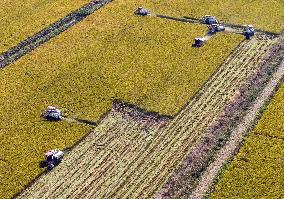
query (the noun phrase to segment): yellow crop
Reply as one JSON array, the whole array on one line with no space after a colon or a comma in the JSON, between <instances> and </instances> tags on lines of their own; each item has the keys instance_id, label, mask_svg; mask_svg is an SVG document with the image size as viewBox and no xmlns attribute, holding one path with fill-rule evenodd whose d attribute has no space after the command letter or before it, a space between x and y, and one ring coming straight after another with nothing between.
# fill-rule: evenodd
<instances>
[{"instance_id":1,"label":"yellow crop","mask_svg":"<svg viewBox=\"0 0 284 199\"><path fill-rule=\"evenodd\" d=\"M220 182L218 184L211 198L215 199L228 198L240 198L244 199L259 198L268 198L270 199L283 198L284 194L283 183L284 164L283 160L284 152L284 144L283 140L252 134L248 139L240 151L236 158L229 167L228 171L226 171Z\"/></svg>"},{"instance_id":2,"label":"yellow crop","mask_svg":"<svg viewBox=\"0 0 284 199\"><path fill-rule=\"evenodd\" d=\"M138 5L137 1L114 1L85 20L4 69L0 71L0 110L1 160L1 185L0 198L8 198L17 192L40 172L38 164L46 150L54 148L62 148L69 146L89 131L90 128L62 122L56 123L43 122L40 117L41 111L49 105L55 105L67 109L69 116L77 117L96 121L104 113L111 108L111 100L119 98L128 102L134 103L145 109L171 115L175 115L190 97L194 94L225 59L242 40L242 36L227 34L219 34L213 38L202 48L191 48L194 37L204 35L207 30L206 26L183 23L150 17L138 17L133 15L133 11ZM150 8L154 8L156 3L138 2ZM166 13L168 7L161 4L159 9Z\"/></svg>"},{"instance_id":3,"label":"yellow crop","mask_svg":"<svg viewBox=\"0 0 284 199\"><path fill-rule=\"evenodd\" d=\"M275 136L280 138L284 138L284 108L283 104L284 94L284 84L283 84L272 100L267 109L254 130L254 132L270 136Z\"/></svg>"},{"instance_id":4,"label":"yellow crop","mask_svg":"<svg viewBox=\"0 0 284 199\"><path fill-rule=\"evenodd\" d=\"M41 30L46 27L50 24L56 21L82 6L91 0L29 0L2 0L0 8L0 33L1 37L0 42L0 53L6 51L12 47L16 45L21 41Z\"/></svg>"},{"instance_id":5,"label":"yellow crop","mask_svg":"<svg viewBox=\"0 0 284 199\"><path fill-rule=\"evenodd\" d=\"M197 17L201 17L204 15L213 15L217 17L220 21L230 23L243 25L246 24L251 24L258 28L274 32L281 32L284 28L283 14L284 12L284 1L266 0L258 0L254 1L244 0L197 0L175 0L174 3L171 1L162 1L159 5L155 7L155 11L159 13L160 12L169 15L184 16ZM167 5L167 10L160 6L160 4Z\"/></svg>"}]
</instances>

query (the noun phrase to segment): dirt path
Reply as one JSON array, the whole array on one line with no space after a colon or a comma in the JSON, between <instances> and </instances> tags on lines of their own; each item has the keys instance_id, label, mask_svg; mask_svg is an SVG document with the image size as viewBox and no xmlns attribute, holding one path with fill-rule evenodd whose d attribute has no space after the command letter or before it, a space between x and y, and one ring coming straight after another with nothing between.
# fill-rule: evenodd
<instances>
[{"instance_id":1,"label":"dirt path","mask_svg":"<svg viewBox=\"0 0 284 199\"><path fill-rule=\"evenodd\" d=\"M199 199L204 198L205 194L208 190L213 181L214 177L218 174L222 166L228 159L228 158L232 156L242 140L243 136L247 133L247 131L251 126L255 120L258 112L261 108L270 98L273 94L277 86L281 81L284 76L284 61L279 68L275 73L261 94L257 99L255 103L246 116L241 124L239 124L237 128L233 131L232 135L227 143L221 150L218 154L215 160L207 169L203 175L199 183L195 189L192 193L190 199Z\"/></svg>"}]
</instances>

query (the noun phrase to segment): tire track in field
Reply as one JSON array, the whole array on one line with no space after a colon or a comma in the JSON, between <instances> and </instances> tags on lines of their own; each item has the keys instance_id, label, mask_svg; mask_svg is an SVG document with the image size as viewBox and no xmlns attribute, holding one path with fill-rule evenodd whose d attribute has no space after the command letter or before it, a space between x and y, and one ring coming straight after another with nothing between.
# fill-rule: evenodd
<instances>
[{"instance_id":1,"label":"tire track in field","mask_svg":"<svg viewBox=\"0 0 284 199\"><path fill-rule=\"evenodd\" d=\"M47 198L64 197L76 198L80 197L91 198L151 198L160 189L176 168L188 154L195 143L215 120L220 116L224 108L234 96L240 87L246 80L257 68L258 63L263 59L267 51L275 41L255 38L251 40L244 41L211 78L200 91L169 124L161 129L159 123L154 123L152 127L148 127L146 134L143 129L145 125L129 119L121 117L116 113L106 119L96 128L96 132L91 135L84 144L78 146L68 154L62 163L47 175L44 176L33 185L21 194L18 198ZM111 141L101 149L95 150L93 145L96 142L91 139L98 140L109 139L111 136ZM111 128L104 125L109 122ZM101 138L96 138L96 136L101 136ZM76 167L81 164L80 168Z\"/></svg>"},{"instance_id":2,"label":"tire track in field","mask_svg":"<svg viewBox=\"0 0 284 199\"><path fill-rule=\"evenodd\" d=\"M0 69L5 67L19 59L23 56L35 49L41 45L47 42L51 39L57 36L71 27L78 23L84 19L89 15L93 13L107 4L114 0L93 0L84 6L73 12L61 19L50 25L44 29L21 42L16 46L7 51L0 54Z\"/></svg>"},{"instance_id":3,"label":"tire track in field","mask_svg":"<svg viewBox=\"0 0 284 199\"><path fill-rule=\"evenodd\" d=\"M256 100L254 104L247 114L243 120L237 127L233 132L229 140L225 146L221 149L213 163L210 165L202 176L200 181L189 199L200 199L204 198L206 193L209 189L211 184L212 184L215 177L218 173L223 165L225 164L229 157L230 157L234 154L242 140L243 137L256 119L258 111L260 110L271 97L284 76L284 63L283 61L280 67L274 74L272 78L268 83L260 95Z\"/></svg>"}]
</instances>

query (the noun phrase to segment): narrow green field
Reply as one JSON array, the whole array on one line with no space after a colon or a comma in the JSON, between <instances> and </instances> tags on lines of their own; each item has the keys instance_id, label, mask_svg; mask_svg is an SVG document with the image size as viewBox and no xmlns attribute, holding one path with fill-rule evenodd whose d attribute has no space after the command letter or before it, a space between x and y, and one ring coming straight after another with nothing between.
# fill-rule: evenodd
<instances>
[{"instance_id":1,"label":"narrow green field","mask_svg":"<svg viewBox=\"0 0 284 199\"><path fill-rule=\"evenodd\" d=\"M50 24L58 20L73 11L79 8L90 1L90 0L29 0L2 0L0 8L0 33L1 37L0 44L0 53L6 51L12 47L16 45L21 41L41 30Z\"/></svg>"},{"instance_id":2,"label":"narrow green field","mask_svg":"<svg viewBox=\"0 0 284 199\"><path fill-rule=\"evenodd\" d=\"M217 185L216 189L212 196L212 198L267 198L271 199L284 198L284 152L284 109L283 105L284 89L284 84L282 86L275 96L256 127L243 146L235 159Z\"/></svg>"},{"instance_id":3,"label":"narrow green field","mask_svg":"<svg viewBox=\"0 0 284 199\"><path fill-rule=\"evenodd\" d=\"M134 16L133 11L137 6L137 1L114 1L85 20L37 49L10 66L0 71L0 77L2 81L0 88L0 106L3 111L0 113L1 157L1 185L2 183L0 197L8 198L19 190L41 171L38 168L38 163L42 158L42 153L51 148L62 148L69 146L85 134L90 128L61 123L50 123L41 121L40 115L42 110L49 105L56 105L67 110L68 115L95 121L110 108L113 99L121 99L138 105L148 110L160 112L162 114L175 115L190 97L194 94L225 59L242 40L242 36L226 34L220 34L208 41L207 45L199 49L190 47L194 37L206 34L206 26L182 23L150 17L145 18ZM149 7L153 7L154 3L138 2Z\"/></svg>"}]
</instances>

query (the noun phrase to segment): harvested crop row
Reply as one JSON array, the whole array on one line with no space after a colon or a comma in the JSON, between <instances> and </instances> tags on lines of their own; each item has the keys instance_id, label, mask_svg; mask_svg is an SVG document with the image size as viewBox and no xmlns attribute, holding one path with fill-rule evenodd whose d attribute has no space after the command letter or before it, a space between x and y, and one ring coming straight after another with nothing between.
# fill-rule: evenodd
<instances>
[{"instance_id":1,"label":"harvested crop row","mask_svg":"<svg viewBox=\"0 0 284 199\"><path fill-rule=\"evenodd\" d=\"M114 99L120 99L137 105L147 110L159 112L163 114L172 115L176 114L188 99L194 94L241 41L243 37L238 35L228 34L219 34L214 37L202 48L192 48L191 44L195 37L204 34L207 30L206 26L181 23L150 17L143 18L133 15L138 1L114 1L85 19L85 20L56 37L14 63L0 71L0 108L6 111L0 112L1 156L10 164L1 168L3 175L3 184L0 197L8 198L19 190L39 173L38 162L43 158L42 154L46 151L53 148L64 148L71 145L87 132L87 128L80 127L76 128L74 124L43 122L40 116L42 111L49 105L54 105L66 110L68 117L97 121L103 114L109 110ZM147 7L153 7L156 3L143 2L139 2ZM31 152L27 156L27 150Z\"/></svg>"},{"instance_id":2,"label":"harvested crop row","mask_svg":"<svg viewBox=\"0 0 284 199\"><path fill-rule=\"evenodd\" d=\"M0 13L0 33L1 37L0 44L0 54L16 45L23 40L41 30L45 27L54 22L58 20L71 12L79 8L91 0L75 0L77 1L69 0L28 0L24 1L20 0L6 0L1 2Z\"/></svg>"},{"instance_id":3,"label":"harvested crop row","mask_svg":"<svg viewBox=\"0 0 284 199\"><path fill-rule=\"evenodd\" d=\"M283 59L284 48L280 39L269 51L266 57L259 65L256 73L252 75L249 79L241 88L239 93L235 96L233 101L226 107L223 114L217 121L196 144L187 157L155 197L156 198L188 198L189 196L193 198L197 197L196 195L192 195L192 191L200 196L205 193L206 189L210 184L213 174L221 163L222 157L226 156L231 153L221 153L224 151L232 151L236 145L227 143L228 139L233 140L234 143L238 144L239 139L231 138L232 134L239 136L241 138L245 130L238 128L240 130L236 130L238 125L241 126L249 127L251 122L255 119L255 115L259 108L269 97L277 84L274 84L282 77L284 65L279 68L280 65ZM228 145L229 150L223 149L224 144ZM220 156L214 155L221 148ZM219 157L213 161L217 164L212 163L213 157ZM206 171L207 175L203 174L204 170ZM195 187L198 181L198 188ZM258 95L261 96L257 100ZM199 178L201 174L203 178ZM255 103L256 98L258 103ZM248 118L245 121L244 117ZM251 105L258 104L255 106Z\"/></svg>"},{"instance_id":4,"label":"harvested crop row","mask_svg":"<svg viewBox=\"0 0 284 199\"><path fill-rule=\"evenodd\" d=\"M85 150L85 155L77 159L70 160L71 155L64 161L68 162L72 161L77 163L69 164L63 162L56 170L42 178L33 186L25 191L20 197L36 197L47 198L59 196L63 197L110 198L150 198L157 192L188 153L193 145L222 112L225 106L235 94L240 87L252 73L256 70L256 66L265 55L267 50L275 42L272 40L259 40L256 38L249 41L245 41L240 46L236 52L231 55L218 71L207 83L200 92L177 116L171 123L161 130L155 129L148 134L148 139L142 139L143 135L135 136L132 125L121 126L117 126L118 129L123 129L124 135L116 134L116 130L106 129L100 129L102 133L111 135L116 137L99 151L93 148L91 143L86 143ZM129 145L122 142L126 140L134 143ZM68 177L68 182L63 177ZM43 191L49 187L49 191ZM98 128L102 128L99 124Z\"/></svg>"},{"instance_id":5,"label":"harvested crop row","mask_svg":"<svg viewBox=\"0 0 284 199\"><path fill-rule=\"evenodd\" d=\"M283 198L284 194L283 189L284 157L283 114L284 113L283 104L284 84L281 87L274 97L260 120L250 136L248 138L235 159L233 160L217 185L212 195L212 198L230 198L243 196L241 198Z\"/></svg>"},{"instance_id":6,"label":"harvested crop row","mask_svg":"<svg viewBox=\"0 0 284 199\"><path fill-rule=\"evenodd\" d=\"M117 111L113 109L94 131L70 153L66 157L63 163L65 166L60 169L55 169L51 172L54 174L48 183L53 184L64 185L66 181L65 178L70 178L69 188L65 190L63 186L59 187L53 186L57 191L51 196L49 192L41 192L42 188L42 183L45 183L44 178L39 179L37 183L28 190L23 193L20 197L24 197L29 196L30 193L36 192L40 195L33 195L33 197L51 197L62 196L61 193L65 191L67 195L83 190L83 186L88 184L83 183L85 180L93 180L92 176L97 175L101 175L100 171L93 172L98 168L101 168L101 170L105 170L105 168L114 165L121 159L123 154L128 155L134 148L141 147L142 143L148 140L152 133L166 124L167 120L155 121L147 119L141 120L134 119L126 114ZM82 189L77 189L76 187L81 185ZM102 162L105 167L99 166ZM88 174L91 174L90 178L88 179ZM75 189L71 189L72 186Z\"/></svg>"}]
</instances>

